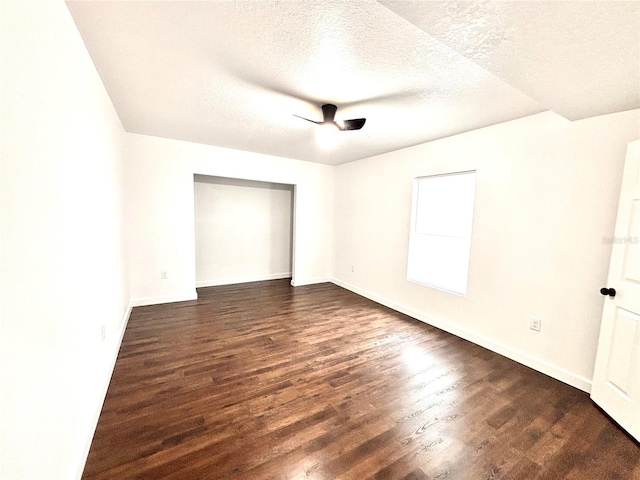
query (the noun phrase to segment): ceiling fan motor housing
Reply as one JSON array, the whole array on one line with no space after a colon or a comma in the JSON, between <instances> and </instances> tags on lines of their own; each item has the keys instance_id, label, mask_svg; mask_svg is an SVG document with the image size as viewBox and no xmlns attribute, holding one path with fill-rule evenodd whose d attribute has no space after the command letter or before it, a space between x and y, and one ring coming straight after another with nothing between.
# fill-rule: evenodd
<instances>
[{"instance_id":1,"label":"ceiling fan motor housing","mask_svg":"<svg viewBox=\"0 0 640 480\"><path fill-rule=\"evenodd\" d=\"M323 119L324 123L333 123L335 120L335 115L337 110L337 106L333 104L324 104L323 106L322 104Z\"/></svg>"}]
</instances>

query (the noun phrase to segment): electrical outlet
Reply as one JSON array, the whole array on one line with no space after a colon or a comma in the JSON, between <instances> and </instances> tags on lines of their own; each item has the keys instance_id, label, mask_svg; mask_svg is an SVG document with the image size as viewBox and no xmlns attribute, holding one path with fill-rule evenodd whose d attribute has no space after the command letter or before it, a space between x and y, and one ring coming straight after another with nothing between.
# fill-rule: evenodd
<instances>
[{"instance_id":1,"label":"electrical outlet","mask_svg":"<svg viewBox=\"0 0 640 480\"><path fill-rule=\"evenodd\" d=\"M106 338L106 330L105 325L102 325L101 328L101 341L104 342Z\"/></svg>"},{"instance_id":2,"label":"electrical outlet","mask_svg":"<svg viewBox=\"0 0 640 480\"><path fill-rule=\"evenodd\" d=\"M530 320L530 329L539 332L541 329L541 319L536 317L531 317Z\"/></svg>"},{"instance_id":3,"label":"electrical outlet","mask_svg":"<svg viewBox=\"0 0 640 480\"><path fill-rule=\"evenodd\" d=\"M167 271L161 271L161 279L167 279L168 277Z\"/></svg>"},{"instance_id":4,"label":"electrical outlet","mask_svg":"<svg viewBox=\"0 0 640 480\"><path fill-rule=\"evenodd\" d=\"M353 265L351 265L351 271L352 273L355 272L355 266Z\"/></svg>"}]
</instances>

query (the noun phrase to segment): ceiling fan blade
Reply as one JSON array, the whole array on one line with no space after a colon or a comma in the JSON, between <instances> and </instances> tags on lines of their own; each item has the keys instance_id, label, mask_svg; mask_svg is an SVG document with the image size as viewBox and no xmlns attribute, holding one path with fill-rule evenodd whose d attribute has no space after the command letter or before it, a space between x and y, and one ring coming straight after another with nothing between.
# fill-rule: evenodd
<instances>
[{"instance_id":1,"label":"ceiling fan blade","mask_svg":"<svg viewBox=\"0 0 640 480\"><path fill-rule=\"evenodd\" d=\"M292 115L294 116L301 119L305 120L309 122L311 122L319 125L324 123L322 122L316 121L308 119L304 117L294 114Z\"/></svg>"},{"instance_id":2,"label":"ceiling fan blade","mask_svg":"<svg viewBox=\"0 0 640 480\"><path fill-rule=\"evenodd\" d=\"M359 118L361 119L355 119L347 120L343 120L344 126L340 128L342 131L351 130L357 130L361 129L364 125L367 119L363 118Z\"/></svg>"}]
</instances>

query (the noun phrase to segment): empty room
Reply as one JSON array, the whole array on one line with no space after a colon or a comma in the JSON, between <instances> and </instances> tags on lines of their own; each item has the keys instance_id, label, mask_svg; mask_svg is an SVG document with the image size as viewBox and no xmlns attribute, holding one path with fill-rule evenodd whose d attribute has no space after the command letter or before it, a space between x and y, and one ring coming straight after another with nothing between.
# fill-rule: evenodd
<instances>
[{"instance_id":1,"label":"empty room","mask_svg":"<svg viewBox=\"0 0 640 480\"><path fill-rule=\"evenodd\" d=\"M640 479L640 15L640 1L540 0L239 0L181 1L0 0L0 480L217 479L331 480L336 479Z\"/></svg>"}]
</instances>

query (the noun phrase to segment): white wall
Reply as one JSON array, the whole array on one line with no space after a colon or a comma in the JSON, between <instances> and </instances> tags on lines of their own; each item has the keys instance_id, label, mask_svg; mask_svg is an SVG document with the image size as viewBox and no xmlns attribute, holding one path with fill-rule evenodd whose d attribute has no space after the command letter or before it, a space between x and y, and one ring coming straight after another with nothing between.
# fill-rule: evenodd
<instances>
[{"instance_id":1,"label":"white wall","mask_svg":"<svg viewBox=\"0 0 640 480\"><path fill-rule=\"evenodd\" d=\"M330 278L333 216L334 168L330 166L204 145L130 133L125 140L128 162L126 179L127 197L127 216L130 229L130 248L131 294L135 305L191 299L195 298L196 269L195 252L194 182L194 174L206 175L295 185L293 280L294 285L325 281ZM167 271L168 279L161 279L161 271Z\"/></svg>"},{"instance_id":2,"label":"white wall","mask_svg":"<svg viewBox=\"0 0 640 480\"><path fill-rule=\"evenodd\" d=\"M293 186L289 185L195 175L196 286L201 287L291 277L291 269Z\"/></svg>"},{"instance_id":3,"label":"white wall","mask_svg":"<svg viewBox=\"0 0 640 480\"><path fill-rule=\"evenodd\" d=\"M603 299L598 290L606 283L611 246L602 237L612 237L626 144L640 136L639 110L571 123L549 112L340 166L336 170L333 275L339 284L506 355L587 391L593 370ZM412 181L418 176L477 168L477 182L468 294L464 298L405 281ZM528 329L531 315L542 318L542 331L537 333Z\"/></svg>"},{"instance_id":4,"label":"white wall","mask_svg":"<svg viewBox=\"0 0 640 480\"><path fill-rule=\"evenodd\" d=\"M64 2L0 2L1 68L0 241L0 479L67 479L76 477L82 467L108 381L119 338L127 314L128 290L123 234L122 143L124 132ZM101 326L106 328L106 341L101 340Z\"/></svg>"}]
</instances>

